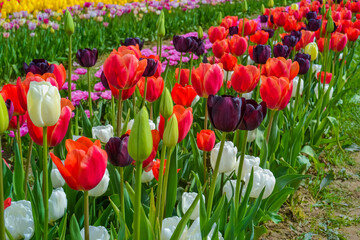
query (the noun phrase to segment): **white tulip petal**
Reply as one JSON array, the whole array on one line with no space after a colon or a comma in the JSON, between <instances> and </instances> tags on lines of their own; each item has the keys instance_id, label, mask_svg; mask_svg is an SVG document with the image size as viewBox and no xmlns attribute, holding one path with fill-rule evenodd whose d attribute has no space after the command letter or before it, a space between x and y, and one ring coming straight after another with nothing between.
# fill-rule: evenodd
<instances>
[{"instance_id":1,"label":"white tulip petal","mask_svg":"<svg viewBox=\"0 0 360 240\"><path fill-rule=\"evenodd\" d=\"M109 183L110 178L108 170L106 169L105 173L102 179L98 185L94 188L88 191L89 195L89 196L98 197L104 194L107 190Z\"/></svg>"},{"instance_id":2,"label":"white tulip petal","mask_svg":"<svg viewBox=\"0 0 360 240\"><path fill-rule=\"evenodd\" d=\"M110 236L106 228L102 226L94 227L96 226L89 226L89 240L109 240L110 238ZM85 239L84 235L85 235L84 227L80 232L81 235L83 240Z\"/></svg>"},{"instance_id":3,"label":"white tulip petal","mask_svg":"<svg viewBox=\"0 0 360 240\"><path fill-rule=\"evenodd\" d=\"M66 195L63 189L64 188L56 188L58 189L54 189L50 197L48 202L49 204L49 222L52 222L57 220L63 217L65 212L67 208L67 200Z\"/></svg>"},{"instance_id":4,"label":"white tulip petal","mask_svg":"<svg viewBox=\"0 0 360 240\"><path fill-rule=\"evenodd\" d=\"M25 240L29 240L34 234L34 222L32 212L31 203L30 201L20 200L21 201L12 202L10 206L6 208L4 212L5 226L14 239L20 239L24 238Z\"/></svg>"}]
</instances>

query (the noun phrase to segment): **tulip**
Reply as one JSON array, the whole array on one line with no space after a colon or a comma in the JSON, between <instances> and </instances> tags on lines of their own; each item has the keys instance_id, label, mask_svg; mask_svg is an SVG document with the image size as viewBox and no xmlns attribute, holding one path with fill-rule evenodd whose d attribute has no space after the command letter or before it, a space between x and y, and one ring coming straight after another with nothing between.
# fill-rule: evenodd
<instances>
[{"instance_id":1,"label":"tulip","mask_svg":"<svg viewBox=\"0 0 360 240\"><path fill-rule=\"evenodd\" d=\"M329 99L331 99L334 91L334 89L332 86L331 89L329 84L325 84L325 89L322 84L319 89L319 85L317 83L314 89L314 92L317 99L319 99L319 90L321 94L322 90L325 94L328 91L330 91L329 94ZM330 90L329 89L330 87Z\"/></svg>"},{"instance_id":2,"label":"tulip","mask_svg":"<svg viewBox=\"0 0 360 240\"><path fill-rule=\"evenodd\" d=\"M181 69L180 74L180 84L185 87L189 82L189 78L190 70L188 69ZM176 82L179 82L178 76L179 74L179 68L176 68L175 73Z\"/></svg>"},{"instance_id":3,"label":"tulip","mask_svg":"<svg viewBox=\"0 0 360 240\"><path fill-rule=\"evenodd\" d=\"M229 29L229 35L232 36L237 35L239 31L239 30L238 26L231 26Z\"/></svg>"},{"instance_id":4,"label":"tulip","mask_svg":"<svg viewBox=\"0 0 360 240\"><path fill-rule=\"evenodd\" d=\"M165 16L163 11L161 11L160 15L156 24L157 30L157 34L160 39L161 42L161 38L165 36Z\"/></svg>"},{"instance_id":5,"label":"tulip","mask_svg":"<svg viewBox=\"0 0 360 240\"><path fill-rule=\"evenodd\" d=\"M190 37L186 37L175 35L174 35L173 39L173 43L176 50L177 51L183 53L189 52L192 50L197 49L198 46L196 41L192 38Z\"/></svg>"},{"instance_id":6,"label":"tulip","mask_svg":"<svg viewBox=\"0 0 360 240\"><path fill-rule=\"evenodd\" d=\"M229 32L229 30L225 30L227 29L221 26L217 27L215 27L211 26L208 31L208 33L209 39L211 43L215 43L218 39L220 41L224 39L225 39Z\"/></svg>"},{"instance_id":7,"label":"tulip","mask_svg":"<svg viewBox=\"0 0 360 240\"><path fill-rule=\"evenodd\" d=\"M265 64L267 60L271 57L271 49L269 45L258 45L254 47L253 52L253 58L255 62L255 63L260 64Z\"/></svg>"},{"instance_id":8,"label":"tulip","mask_svg":"<svg viewBox=\"0 0 360 240\"><path fill-rule=\"evenodd\" d=\"M239 35L243 36L247 36L251 35L255 33L257 28L257 22L253 20L249 20L246 18L239 20ZM245 19L245 24L243 27L243 23ZM244 28L244 32L242 35L243 30Z\"/></svg>"},{"instance_id":9,"label":"tulip","mask_svg":"<svg viewBox=\"0 0 360 240\"><path fill-rule=\"evenodd\" d=\"M178 128L179 132L178 143L182 141L185 138L191 127L193 120L192 108L189 108L191 107L185 109L182 105L176 105L173 107L173 111L177 119L178 123ZM161 138L165 137L164 136L164 130L165 120L163 116L161 116L160 119L159 130Z\"/></svg>"},{"instance_id":10,"label":"tulip","mask_svg":"<svg viewBox=\"0 0 360 240\"><path fill-rule=\"evenodd\" d=\"M5 106L6 106L8 112L9 122L12 118L14 113L14 106L11 100L9 99L8 98L5 102ZM10 125L10 122L9 123Z\"/></svg>"},{"instance_id":11,"label":"tulip","mask_svg":"<svg viewBox=\"0 0 360 240\"><path fill-rule=\"evenodd\" d=\"M79 64L83 67L84 67L88 68L93 66L96 64L98 57L98 51L96 48L92 49L86 48L84 49L79 49L76 54L76 58L77 58Z\"/></svg>"},{"instance_id":12,"label":"tulip","mask_svg":"<svg viewBox=\"0 0 360 240\"><path fill-rule=\"evenodd\" d=\"M166 87L161 96L159 109L159 113L167 119L170 117L173 112L173 103L171 95L168 89Z\"/></svg>"},{"instance_id":13,"label":"tulip","mask_svg":"<svg viewBox=\"0 0 360 240\"><path fill-rule=\"evenodd\" d=\"M260 74L270 77L270 76L274 76L278 78L280 77L284 77L290 79L288 80L292 80L298 73L300 68L299 63L295 61L293 63L290 59L286 60L285 58L279 57L277 58L269 58L266 62L265 66L262 69L262 73Z\"/></svg>"},{"instance_id":14,"label":"tulip","mask_svg":"<svg viewBox=\"0 0 360 240\"><path fill-rule=\"evenodd\" d=\"M102 195L107 191L110 179L109 173L107 169L106 169L105 173L99 184L94 188L90 190L89 191L89 196L98 197Z\"/></svg>"},{"instance_id":15,"label":"tulip","mask_svg":"<svg viewBox=\"0 0 360 240\"><path fill-rule=\"evenodd\" d=\"M238 16L226 16L226 17L222 19L222 21L220 25L221 26L227 29L228 29L233 26L237 26Z\"/></svg>"},{"instance_id":16,"label":"tulip","mask_svg":"<svg viewBox=\"0 0 360 240\"><path fill-rule=\"evenodd\" d=\"M214 43L212 47L213 52L215 57L220 58L226 53L228 53L230 52L228 40L226 39L222 39L224 40L219 40Z\"/></svg>"},{"instance_id":17,"label":"tulip","mask_svg":"<svg viewBox=\"0 0 360 240\"><path fill-rule=\"evenodd\" d=\"M260 194L265 186L265 190L262 199L265 199L270 196L275 186L276 181L275 178L270 170L255 166L253 169L254 169L253 174L253 186L250 193L250 197L253 198L258 198ZM251 172L246 174L244 178L245 182L244 189L246 189L248 185L251 173Z\"/></svg>"},{"instance_id":18,"label":"tulip","mask_svg":"<svg viewBox=\"0 0 360 240\"><path fill-rule=\"evenodd\" d=\"M146 101L151 102L153 102L157 100L161 95L163 91L164 87L164 81L162 77L154 78L156 77L150 77L148 78L147 79L147 86L145 87L145 78L141 78L141 80L137 83L141 96L144 97L145 88L146 88Z\"/></svg>"},{"instance_id":19,"label":"tulip","mask_svg":"<svg viewBox=\"0 0 360 240\"><path fill-rule=\"evenodd\" d=\"M105 75L103 71L101 74L101 75L100 79L102 84L103 85L105 89L110 89L110 87Z\"/></svg>"},{"instance_id":20,"label":"tulip","mask_svg":"<svg viewBox=\"0 0 360 240\"><path fill-rule=\"evenodd\" d=\"M6 105L4 100L2 96L0 94L0 135L5 132L8 128L9 124L9 113ZM0 150L1 152L1 148L0 146Z\"/></svg>"},{"instance_id":21,"label":"tulip","mask_svg":"<svg viewBox=\"0 0 360 240\"><path fill-rule=\"evenodd\" d=\"M147 59L147 63L144 73L143 71L143 76L146 77L150 77L154 75L157 69L158 63L158 61L155 61L155 60L151 58L147 58L146 61Z\"/></svg>"},{"instance_id":22,"label":"tulip","mask_svg":"<svg viewBox=\"0 0 360 240\"><path fill-rule=\"evenodd\" d=\"M127 125L127 131L131 130L133 125L134 125L134 123L135 119L131 119L131 121L130 119ZM156 129L155 123L151 120L149 118L149 122L150 130L152 131Z\"/></svg>"},{"instance_id":23,"label":"tulip","mask_svg":"<svg viewBox=\"0 0 360 240\"><path fill-rule=\"evenodd\" d=\"M306 19L308 20L313 19L317 19L317 12L315 11L310 11L306 13Z\"/></svg>"},{"instance_id":24,"label":"tulip","mask_svg":"<svg viewBox=\"0 0 360 240\"><path fill-rule=\"evenodd\" d=\"M186 239L200 239L202 238L200 224L200 219L199 217L195 219L191 226L186 233ZM210 231L207 237L207 239L212 239L214 234L215 234L215 229L218 229L216 224L215 222L212 226ZM217 235L219 240L223 239L221 232L218 232Z\"/></svg>"},{"instance_id":25,"label":"tulip","mask_svg":"<svg viewBox=\"0 0 360 240\"><path fill-rule=\"evenodd\" d=\"M177 119L175 115L172 115L166 125L163 136L163 143L166 147L170 148L175 146L177 144L179 136L179 132Z\"/></svg>"},{"instance_id":26,"label":"tulip","mask_svg":"<svg viewBox=\"0 0 360 240\"><path fill-rule=\"evenodd\" d=\"M303 53L297 53L295 56L294 61L298 62L300 67L299 68L299 74L303 74L307 73L310 67L310 63L311 57L310 55Z\"/></svg>"},{"instance_id":27,"label":"tulip","mask_svg":"<svg viewBox=\"0 0 360 240\"><path fill-rule=\"evenodd\" d=\"M109 124L108 125L102 126L97 126L92 128L92 138L95 139L99 139L101 142L106 143L110 140L109 139L113 137L114 135L113 127Z\"/></svg>"},{"instance_id":28,"label":"tulip","mask_svg":"<svg viewBox=\"0 0 360 240\"><path fill-rule=\"evenodd\" d=\"M16 85L8 84L7 84L3 86L1 92L0 90L0 94L5 102L9 99L12 103L14 108L14 115L24 115L26 111L23 107L19 100L20 98L18 94Z\"/></svg>"},{"instance_id":29,"label":"tulip","mask_svg":"<svg viewBox=\"0 0 360 240\"><path fill-rule=\"evenodd\" d=\"M198 32L197 30L198 37L199 39L203 39L204 34L203 36L203 30L201 26L198 26Z\"/></svg>"},{"instance_id":30,"label":"tulip","mask_svg":"<svg viewBox=\"0 0 360 240\"><path fill-rule=\"evenodd\" d=\"M31 82L29 91L27 97L27 106L29 115L31 119L35 126L40 127L47 127L52 126L56 124L59 118L61 113L60 100L60 96L59 92L57 88L52 86L49 82Z\"/></svg>"},{"instance_id":31,"label":"tulip","mask_svg":"<svg viewBox=\"0 0 360 240\"><path fill-rule=\"evenodd\" d=\"M176 105L181 105L185 107L187 107L191 106L192 103L197 94L192 85L188 85L184 87L177 83L176 82L171 93L171 96L173 100Z\"/></svg>"},{"instance_id":32,"label":"tulip","mask_svg":"<svg viewBox=\"0 0 360 240\"><path fill-rule=\"evenodd\" d=\"M268 33L269 33L269 38L272 38L273 37L275 32L274 29L262 29L265 31Z\"/></svg>"},{"instance_id":33,"label":"tulip","mask_svg":"<svg viewBox=\"0 0 360 240\"><path fill-rule=\"evenodd\" d=\"M59 188L64 186L65 182L65 181L61 174L57 168L55 164L52 165L51 176L51 180L53 188ZM63 160L62 163L64 162Z\"/></svg>"},{"instance_id":34,"label":"tulip","mask_svg":"<svg viewBox=\"0 0 360 240\"><path fill-rule=\"evenodd\" d=\"M327 72L326 75L325 80L325 84L329 84L331 81L332 77L332 73ZM324 83L324 72L321 72L321 83ZM319 80L320 76L320 72L317 73L317 77Z\"/></svg>"},{"instance_id":35,"label":"tulip","mask_svg":"<svg viewBox=\"0 0 360 240\"><path fill-rule=\"evenodd\" d=\"M291 48L295 47L298 41L298 39L294 36L289 35L285 35L282 39L283 44L289 47L290 48Z\"/></svg>"},{"instance_id":36,"label":"tulip","mask_svg":"<svg viewBox=\"0 0 360 240\"><path fill-rule=\"evenodd\" d=\"M229 71L233 71L234 68L237 63L237 58L232 55L228 53L225 53L221 58L221 60L220 60L223 65L224 70Z\"/></svg>"},{"instance_id":37,"label":"tulip","mask_svg":"<svg viewBox=\"0 0 360 240\"><path fill-rule=\"evenodd\" d=\"M262 30L261 31L257 31L254 35L250 36L250 41L257 44L266 44L269 38L269 33L266 32Z\"/></svg>"},{"instance_id":38,"label":"tulip","mask_svg":"<svg viewBox=\"0 0 360 240\"><path fill-rule=\"evenodd\" d=\"M199 193L193 192L183 192L182 197L182 202L181 207L182 205L182 211L184 215L188 210L196 198L198 194ZM197 204L191 214L190 217L191 220L194 220L199 217L200 213L200 203L198 200ZM205 202L205 197L202 193L202 197Z\"/></svg>"},{"instance_id":39,"label":"tulip","mask_svg":"<svg viewBox=\"0 0 360 240\"><path fill-rule=\"evenodd\" d=\"M314 31L314 32L320 29L322 21L320 20L322 19L318 19L314 18L315 19L309 19L307 25L307 29L310 31Z\"/></svg>"},{"instance_id":40,"label":"tulip","mask_svg":"<svg viewBox=\"0 0 360 240\"><path fill-rule=\"evenodd\" d=\"M267 110L266 103L264 102L259 103L261 104L257 104L257 102L253 100L246 100L246 109L244 115L244 117L239 126L240 131L241 130L246 130L250 131L255 129L259 127L264 118L265 118Z\"/></svg>"},{"instance_id":41,"label":"tulip","mask_svg":"<svg viewBox=\"0 0 360 240\"><path fill-rule=\"evenodd\" d=\"M197 133L197 145L200 150L204 151L209 152L214 148L216 137L214 131L210 130L201 130L200 133Z\"/></svg>"},{"instance_id":42,"label":"tulip","mask_svg":"<svg viewBox=\"0 0 360 240\"><path fill-rule=\"evenodd\" d=\"M25 63L24 64L23 66L26 74L30 72L31 72L34 74L38 74L42 75L46 73L53 73L54 71L54 65L47 62L47 60L43 59L34 59L29 65Z\"/></svg>"},{"instance_id":43,"label":"tulip","mask_svg":"<svg viewBox=\"0 0 360 240\"><path fill-rule=\"evenodd\" d=\"M254 66L250 65L247 66L239 65L234 68L234 72L231 77L231 84L235 91L242 94L243 93L247 93L253 91L254 89L257 85L259 81L260 77L260 72L258 68Z\"/></svg>"},{"instance_id":44,"label":"tulip","mask_svg":"<svg viewBox=\"0 0 360 240\"><path fill-rule=\"evenodd\" d=\"M301 95L303 91L304 85L304 81L298 77L296 77L292 80L293 84L293 89L291 97L296 97L297 95L297 88L298 84L300 84L299 89L299 94Z\"/></svg>"},{"instance_id":45,"label":"tulip","mask_svg":"<svg viewBox=\"0 0 360 240\"><path fill-rule=\"evenodd\" d=\"M66 71L63 65L61 63L60 65L52 64L54 66L54 70L53 73L55 77L57 84L58 89L62 89L63 86L66 80Z\"/></svg>"},{"instance_id":46,"label":"tulip","mask_svg":"<svg viewBox=\"0 0 360 240\"><path fill-rule=\"evenodd\" d=\"M268 108L274 110L281 110L286 107L291 97L292 92L293 88L293 84L292 81L289 81L288 78L282 77L278 78L274 76L270 77L262 77L262 82L260 88L260 95L264 102L266 102Z\"/></svg>"},{"instance_id":47,"label":"tulip","mask_svg":"<svg viewBox=\"0 0 360 240\"><path fill-rule=\"evenodd\" d=\"M347 35L337 32L336 32L331 35L330 46L333 51L338 52L342 52L345 47L347 43L348 37L347 39Z\"/></svg>"},{"instance_id":48,"label":"tulip","mask_svg":"<svg viewBox=\"0 0 360 240\"><path fill-rule=\"evenodd\" d=\"M346 32L346 35L349 41L354 42L358 39L360 32L360 30L359 29L350 27L351 28L347 28L345 32Z\"/></svg>"},{"instance_id":49,"label":"tulip","mask_svg":"<svg viewBox=\"0 0 360 240\"><path fill-rule=\"evenodd\" d=\"M194 88L197 94L201 97L207 98L210 95L215 95L220 89L223 83L224 74L223 71L220 66L216 64L212 65L208 63L204 64L205 63L200 63L199 67L197 69L193 69L192 74L191 81Z\"/></svg>"},{"instance_id":50,"label":"tulip","mask_svg":"<svg viewBox=\"0 0 360 240\"><path fill-rule=\"evenodd\" d=\"M280 26L280 27L285 25L288 19L289 15L287 12L280 11L276 11L272 16L273 16L274 23L278 26Z\"/></svg>"},{"instance_id":51,"label":"tulip","mask_svg":"<svg viewBox=\"0 0 360 240\"><path fill-rule=\"evenodd\" d=\"M279 57L288 58L290 54L291 50L287 45L284 45L279 43L275 45L273 50L274 52L274 57Z\"/></svg>"},{"instance_id":52,"label":"tulip","mask_svg":"<svg viewBox=\"0 0 360 240\"><path fill-rule=\"evenodd\" d=\"M227 141L226 140L224 147L220 160L219 170L219 173L230 173L234 170L236 165L236 160L237 148L238 147L234 146L233 142ZM213 149L211 151L210 158L210 162L213 169L215 169L215 166L217 158L219 153L220 143L217 143Z\"/></svg>"},{"instance_id":53,"label":"tulip","mask_svg":"<svg viewBox=\"0 0 360 240\"><path fill-rule=\"evenodd\" d=\"M130 45L134 46L138 45L140 50L142 49L144 44L144 40L141 41L140 38L136 37L134 38L126 38L123 44L123 45L128 46L132 46Z\"/></svg>"},{"instance_id":54,"label":"tulip","mask_svg":"<svg viewBox=\"0 0 360 240\"><path fill-rule=\"evenodd\" d=\"M113 137L109 139L109 140L105 146L105 149L107 153L110 162L115 166L125 167L131 164L133 160L130 156L128 152L128 146L129 136L130 135L126 134L122 136L121 137L121 138L117 137Z\"/></svg>"},{"instance_id":55,"label":"tulip","mask_svg":"<svg viewBox=\"0 0 360 240\"><path fill-rule=\"evenodd\" d=\"M71 36L74 32L75 31L74 24L72 16L68 10L66 10L65 15L64 27L65 33L69 36Z\"/></svg>"},{"instance_id":56,"label":"tulip","mask_svg":"<svg viewBox=\"0 0 360 240\"><path fill-rule=\"evenodd\" d=\"M311 56L311 61L313 61L317 59L318 55L318 45L317 47L316 43L313 42L306 45L305 49L305 53Z\"/></svg>"},{"instance_id":57,"label":"tulip","mask_svg":"<svg viewBox=\"0 0 360 240\"><path fill-rule=\"evenodd\" d=\"M102 226L89 226L89 236L90 236L89 240L110 240L110 236L106 228ZM85 234L84 227L80 232L81 236L83 240L85 239Z\"/></svg>"},{"instance_id":58,"label":"tulip","mask_svg":"<svg viewBox=\"0 0 360 240\"><path fill-rule=\"evenodd\" d=\"M315 37L315 34L313 32L309 31L302 30L301 33L301 37L299 41L297 42L296 46L296 50L298 51L303 48L305 48L308 44L313 42Z\"/></svg>"},{"instance_id":59,"label":"tulip","mask_svg":"<svg viewBox=\"0 0 360 240\"><path fill-rule=\"evenodd\" d=\"M181 218L177 216L173 216L173 217L166 218L162 220L161 231L161 235L160 239L165 240L170 240L177 226L181 220ZM179 239L184 239L186 236L187 230L188 228L185 224L185 227L181 235L181 238Z\"/></svg>"},{"instance_id":60,"label":"tulip","mask_svg":"<svg viewBox=\"0 0 360 240\"><path fill-rule=\"evenodd\" d=\"M65 212L66 212L67 206L67 200L66 195L63 189L64 188L58 188L53 190L51 195L49 199L49 223L54 222L63 217Z\"/></svg>"},{"instance_id":61,"label":"tulip","mask_svg":"<svg viewBox=\"0 0 360 240\"><path fill-rule=\"evenodd\" d=\"M262 24L266 24L268 22L268 18L270 18L266 15L261 15L260 17L260 21Z\"/></svg>"},{"instance_id":62,"label":"tulip","mask_svg":"<svg viewBox=\"0 0 360 240\"><path fill-rule=\"evenodd\" d=\"M236 184L237 181L235 180L230 180L226 181L226 182L223 187L223 194L224 192L228 201L229 202L230 202L232 198L233 198L235 194Z\"/></svg>"},{"instance_id":63,"label":"tulip","mask_svg":"<svg viewBox=\"0 0 360 240\"><path fill-rule=\"evenodd\" d=\"M12 202L10 206L6 208L4 212L5 226L11 236L15 239L20 239L29 240L33 237L35 228L33 216L32 212L31 201L19 200L21 201Z\"/></svg>"},{"instance_id":64,"label":"tulip","mask_svg":"<svg viewBox=\"0 0 360 240\"><path fill-rule=\"evenodd\" d=\"M252 168L256 166L257 167L259 167L260 163L260 158L258 157L247 155L244 156L244 161L242 170L241 175L239 178L243 180L244 180L244 177L249 173L251 173ZM237 163L238 165L240 161L240 157L239 156ZM238 174L236 170L235 172L238 177Z\"/></svg>"},{"instance_id":65,"label":"tulip","mask_svg":"<svg viewBox=\"0 0 360 240\"><path fill-rule=\"evenodd\" d=\"M144 170L142 174L141 182L144 183L148 183L154 179L154 177L152 169L148 170L150 171L146 171Z\"/></svg>"}]
</instances>

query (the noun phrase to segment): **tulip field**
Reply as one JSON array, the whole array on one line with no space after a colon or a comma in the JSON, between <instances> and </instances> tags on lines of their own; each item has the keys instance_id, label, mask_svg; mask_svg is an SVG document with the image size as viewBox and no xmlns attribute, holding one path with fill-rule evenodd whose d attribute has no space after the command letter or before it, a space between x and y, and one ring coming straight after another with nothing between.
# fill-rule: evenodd
<instances>
[{"instance_id":1,"label":"tulip field","mask_svg":"<svg viewBox=\"0 0 360 240\"><path fill-rule=\"evenodd\" d=\"M356 0L314 0L288 1L210 0L94 1L0 0L0 160L0 239L51 240L77 240L158 239L162 240L229 239L360 239L360 154L359 120L360 100L360 2Z\"/></svg>"}]
</instances>

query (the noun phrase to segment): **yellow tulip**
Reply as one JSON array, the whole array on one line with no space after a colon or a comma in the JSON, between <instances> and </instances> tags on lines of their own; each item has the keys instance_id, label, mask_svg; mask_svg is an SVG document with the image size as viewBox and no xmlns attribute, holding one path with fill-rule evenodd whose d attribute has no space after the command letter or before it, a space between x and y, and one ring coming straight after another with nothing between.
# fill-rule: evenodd
<instances>
[{"instance_id":1,"label":"yellow tulip","mask_svg":"<svg viewBox=\"0 0 360 240\"><path fill-rule=\"evenodd\" d=\"M311 57L311 61L313 61L317 59L318 53L318 47L316 43L314 42L312 42L307 45L306 45L305 49L305 53L310 55Z\"/></svg>"}]
</instances>

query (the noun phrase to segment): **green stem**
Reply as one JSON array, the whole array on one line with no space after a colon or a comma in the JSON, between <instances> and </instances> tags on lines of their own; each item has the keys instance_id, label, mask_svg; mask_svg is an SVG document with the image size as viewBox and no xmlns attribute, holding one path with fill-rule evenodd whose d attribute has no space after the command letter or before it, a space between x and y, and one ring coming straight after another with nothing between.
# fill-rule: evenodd
<instances>
[{"instance_id":1,"label":"green stem","mask_svg":"<svg viewBox=\"0 0 360 240\"><path fill-rule=\"evenodd\" d=\"M214 171L212 177L211 184L209 192L208 202L207 207L207 217L210 218L210 216L212 208L213 201L215 189L216 181L218 173L221 157L223 150L227 133L225 132L223 132L219 151L217 157Z\"/></svg>"},{"instance_id":2,"label":"green stem","mask_svg":"<svg viewBox=\"0 0 360 240\"><path fill-rule=\"evenodd\" d=\"M120 137L122 129L122 101L122 90L120 90L119 93L118 107L117 124L117 136Z\"/></svg>"},{"instance_id":3,"label":"green stem","mask_svg":"<svg viewBox=\"0 0 360 240\"><path fill-rule=\"evenodd\" d=\"M124 178L124 174L123 167L119 167L118 170L119 170L120 178L120 196L121 210L124 222L126 222L125 219L126 215L125 217L125 209L124 192L124 182L125 182Z\"/></svg>"},{"instance_id":4,"label":"green stem","mask_svg":"<svg viewBox=\"0 0 360 240\"><path fill-rule=\"evenodd\" d=\"M228 77L229 72L227 71L226 70L225 78L224 93L225 95L227 93L227 89Z\"/></svg>"},{"instance_id":5,"label":"green stem","mask_svg":"<svg viewBox=\"0 0 360 240\"><path fill-rule=\"evenodd\" d=\"M20 124L20 118L18 115L17 120L17 142L19 147L19 151L22 165L23 166L22 150L21 134L20 127L21 127Z\"/></svg>"},{"instance_id":6,"label":"green stem","mask_svg":"<svg viewBox=\"0 0 360 240\"><path fill-rule=\"evenodd\" d=\"M182 59L183 55L181 51L180 56L180 62L179 66L178 79L178 83L180 83L181 72L182 64Z\"/></svg>"},{"instance_id":7,"label":"green stem","mask_svg":"<svg viewBox=\"0 0 360 240\"><path fill-rule=\"evenodd\" d=\"M191 77L193 65L193 57L194 53L191 53L190 64L189 80L189 84L191 84Z\"/></svg>"},{"instance_id":8,"label":"green stem","mask_svg":"<svg viewBox=\"0 0 360 240\"><path fill-rule=\"evenodd\" d=\"M47 127L43 127L43 199L45 212L43 213L45 214L44 219L44 226L43 239L47 239L48 229L48 164L47 166L48 160L48 156L47 137Z\"/></svg>"},{"instance_id":9,"label":"green stem","mask_svg":"<svg viewBox=\"0 0 360 240\"><path fill-rule=\"evenodd\" d=\"M133 107L133 120L135 118L136 112L136 94L134 93L132 97Z\"/></svg>"},{"instance_id":10,"label":"green stem","mask_svg":"<svg viewBox=\"0 0 360 240\"><path fill-rule=\"evenodd\" d=\"M135 159L136 163L136 167L135 186L135 201L134 219L134 240L139 240L141 239L140 234L141 229L140 226L140 221L141 201L141 184L142 166L142 162L140 161L136 161Z\"/></svg>"},{"instance_id":11,"label":"green stem","mask_svg":"<svg viewBox=\"0 0 360 240\"><path fill-rule=\"evenodd\" d=\"M258 101L258 99L260 95L260 84L258 83L255 89L255 101ZM260 72L259 79L260 77L259 83L261 79L262 64L260 64ZM252 96L254 96L253 93Z\"/></svg>"},{"instance_id":12,"label":"green stem","mask_svg":"<svg viewBox=\"0 0 360 240\"><path fill-rule=\"evenodd\" d=\"M204 183L206 182L207 178L207 160L206 155L207 157L207 153L205 150L203 153L203 158L204 174ZM205 106L204 127L205 131L207 128L208 116L207 99L208 98L203 99L205 100Z\"/></svg>"},{"instance_id":13,"label":"green stem","mask_svg":"<svg viewBox=\"0 0 360 240\"><path fill-rule=\"evenodd\" d=\"M148 103L150 104L150 120L153 120L153 103L152 102Z\"/></svg>"},{"instance_id":14,"label":"green stem","mask_svg":"<svg viewBox=\"0 0 360 240\"><path fill-rule=\"evenodd\" d=\"M89 200L88 191L84 191L84 228L85 236L85 240L89 240Z\"/></svg>"},{"instance_id":15,"label":"green stem","mask_svg":"<svg viewBox=\"0 0 360 240\"><path fill-rule=\"evenodd\" d=\"M75 107L75 135L77 136L79 135L78 120L79 113L78 110L79 112L78 108L79 110L78 106L76 109ZM71 135L70 138L71 139L74 137ZM71 123L71 122L72 121L68 122ZM70 128L70 125L69 126Z\"/></svg>"},{"instance_id":16,"label":"green stem","mask_svg":"<svg viewBox=\"0 0 360 240\"><path fill-rule=\"evenodd\" d=\"M301 75L299 75L299 78L297 86L295 99L294 112L294 121L295 121L297 114L299 101L300 95L299 97L300 93L301 79Z\"/></svg>"},{"instance_id":17,"label":"green stem","mask_svg":"<svg viewBox=\"0 0 360 240\"><path fill-rule=\"evenodd\" d=\"M270 116L269 123L267 131L266 140L267 143L269 143L269 140L270 136L273 123L274 115L275 115L275 111L271 110L269 110L270 112Z\"/></svg>"},{"instance_id":18,"label":"green stem","mask_svg":"<svg viewBox=\"0 0 360 240\"><path fill-rule=\"evenodd\" d=\"M68 63L68 98L71 102L71 83L72 67L72 38L70 34L69 39L69 46Z\"/></svg>"},{"instance_id":19,"label":"green stem","mask_svg":"<svg viewBox=\"0 0 360 240\"><path fill-rule=\"evenodd\" d=\"M245 131L242 144L241 147L241 153L240 162L238 167L237 176L236 186L235 197L235 211L237 210L239 202L241 191L240 193L241 175L242 171L244 162L245 152L247 140L248 131Z\"/></svg>"},{"instance_id":20,"label":"green stem","mask_svg":"<svg viewBox=\"0 0 360 240\"><path fill-rule=\"evenodd\" d=\"M158 197L156 204L156 217L159 218L161 213L160 209L161 207L162 193L161 193L163 182L163 175L164 163L166 151L166 147L164 144L161 153L160 163L159 174L157 192L157 199ZM161 222L159 219L159 223L161 224Z\"/></svg>"},{"instance_id":21,"label":"green stem","mask_svg":"<svg viewBox=\"0 0 360 240\"><path fill-rule=\"evenodd\" d=\"M162 38L159 38L160 45L159 43L160 47L159 45L159 55L158 53L159 57L159 61L161 62L162 50Z\"/></svg>"},{"instance_id":22,"label":"green stem","mask_svg":"<svg viewBox=\"0 0 360 240\"><path fill-rule=\"evenodd\" d=\"M0 161L1 159L0 168L0 238L2 239L6 239L5 236L5 231L4 214L4 200L3 183L3 167L2 152L1 137L2 137L0 134Z\"/></svg>"},{"instance_id":23,"label":"green stem","mask_svg":"<svg viewBox=\"0 0 360 240\"><path fill-rule=\"evenodd\" d=\"M115 113L116 115L115 110L115 102L113 94L111 97L111 105L112 113L111 120L112 126L115 126Z\"/></svg>"},{"instance_id":24,"label":"green stem","mask_svg":"<svg viewBox=\"0 0 360 240\"><path fill-rule=\"evenodd\" d=\"M313 61L311 61L310 64L308 79L307 83L308 81L307 89L306 98L305 103L306 101L306 109L308 106L310 101L311 87L312 74L313 70L312 69L313 65Z\"/></svg>"},{"instance_id":25,"label":"green stem","mask_svg":"<svg viewBox=\"0 0 360 240\"><path fill-rule=\"evenodd\" d=\"M87 76L88 86L88 100L90 115L90 122L93 123L93 113L92 104L91 91L91 87L90 72L90 68L88 68ZM69 85L69 88L71 88L71 85Z\"/></svg>"},{"instance_id":26,"label":"green stem","mask_svg":"<svg viewBox=\"0 0 360 240\"><path fill-rule=\"evenodd\" d=\"M142 107L144 107L146 102L146 97L147 93L146 95L147 91L147 77L145 77L145 81L144 92L144 97L142 105Z\"/></svg>"},{"instance_id":27,"label":"green stem","mask_svg":"<svg viewBox=\"0 0 360 240\"><path fill-rule=\"evenodd\" d=\"M245 23L245 13L243 13L243 18L242 31L242 35L240 36L244 37L244 33Z\"/></svg>"},{"instance_id":28,"label":"green stem","mask_svg":"<svg viewBox=\"0 0 360 240\"><path fill-rule=\"evenodd\" d=\"M166 204L167 188L169 176L170 167L170 163L171 155L173 151L173 148L172 148L168 150L167 161L166 160L165 175L163 181L162 191L161 194L165 197L162 197L161 201L162 201L161 205L160 220L161 222L162 220L164 215L164 211Z\"/></svg>"},{"instance_id":29,"label":"green stem","mask_svg":"<svg viewBox=\"0 0 360 240\"><path fill-rule=\"evenodd\" d=\"M25 200L27 200L27 189L28 191L27 187L28 175L31 158L33 145L33 143L34 143L32 139L30 139L30 144L28 152L28 156L26 165L25 170L24 188L25 196ZM1 156L0 158L1 160Z\"/></svg>"}]
</instances>

